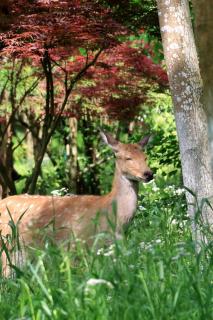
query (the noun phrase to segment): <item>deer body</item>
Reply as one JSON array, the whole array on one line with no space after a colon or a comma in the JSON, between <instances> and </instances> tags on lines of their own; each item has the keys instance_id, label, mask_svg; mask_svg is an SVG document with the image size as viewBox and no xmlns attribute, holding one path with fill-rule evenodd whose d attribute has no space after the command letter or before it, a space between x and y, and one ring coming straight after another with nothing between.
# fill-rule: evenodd
<instances>
[{"instance_id":1,"label":"deer body","mask_svg":"<svg viewBox=\"0 0 213 320\"><path fill-rule=\"evenodd\" d=\"M23 195L11 196L0 201L0 225L1 233L3 237L11 232L8 223L11 219L8 212L9 211L15 224L18 223L18 227L20 239L26 246L34 242L40 242L40 238L39 233L52 223L55 231L54 236L57 242L67 240L72 233L77 237L90 242L96 232L108 231L109 227L109 220L114 222L115 218L114 212L116 208L116 233L120 233L122 226L130 221L133 216L136 209L137 203L138 185L139 181L149 182L154 176L146 163L146 157L138 144L123 144L114 139L111 135L102 133L103 140L114 150L116 157L116 166L112 188L110 193L102 196L87 195L55 196L39 196ZM94 223L98 212L98 225Z\"/></svg>"}]
</instances>

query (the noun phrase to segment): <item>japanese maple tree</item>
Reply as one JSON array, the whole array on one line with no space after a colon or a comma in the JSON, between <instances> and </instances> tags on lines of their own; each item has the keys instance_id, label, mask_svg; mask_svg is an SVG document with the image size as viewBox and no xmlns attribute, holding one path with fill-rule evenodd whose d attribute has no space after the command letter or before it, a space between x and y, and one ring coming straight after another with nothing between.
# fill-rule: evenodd
<instances>
[{"instance_id":1,"label":"japanese maple tree","mask_svg":"<svg viewBox=\"0 0 213 320\"><path fill-rule=\"evenodd\" d=\"M1 56L25 60L33 66L40 69L40 77L46 80L40 82L40 86L46 89L43 111L36 106L31 106L31 112L39 112L39 116L42 121L36 123L41 126L41 137L38 141L39 148L33 171L26 184L25 191L34 193L43 158L52 135L55 130L62 115L68 116L74 113L78 117L82 112L80 101L86 100L98 107L102 107L103 111L112 117L116 117L121 119L134 117L140 104L144 99L145 93L141 80L143 76L148 82L154 79L163 85L167 83L167 76L160 66L155 65L150 58L145 56L138 47L133 47L131 42L125 42L128 38L129 30L113 18L111 9L101 5L97 1L63 0L48 1L44 0L31 1L27 0L20 0L16 2L7 0L7 8L11 22L0 36ZM80 100L76 98L80 96Z\"/></svg>"},{"instance_id":2,"label":"japanese maple tree","mask_svg":"<svg viewBox=\"0 0 213 320\"><path fill-rule=\"evenodd\" d=\"M125 29L112 20L109 10L98 5L93 1L51 1L33 1L21 0L17 2L9 1L9 11L13 20L10 29L0 35L1 49L1 55L11 55L20 58L31 59L34 63L41 64L46 80L46 91L45 116L43 121L41 145L39 155L34 168L33 173L28 181L26 189L33 194L43 158L50 139L56 127L62 113L66 106L69 97L76 83L82 78L85 73L96 61L101 53L104 49L117 43L117 35L123 33ZM64 95L60 106L57 105L57 112L55 112L54 89L55 91L52 60L56 61L62 59L66 59L72 55L76 55L76 51L81 46L94 53L91 58L85 59L85 63L80 70L70 76L66 72L66 77L64 89Z\"/></svg>"}]
</instances>

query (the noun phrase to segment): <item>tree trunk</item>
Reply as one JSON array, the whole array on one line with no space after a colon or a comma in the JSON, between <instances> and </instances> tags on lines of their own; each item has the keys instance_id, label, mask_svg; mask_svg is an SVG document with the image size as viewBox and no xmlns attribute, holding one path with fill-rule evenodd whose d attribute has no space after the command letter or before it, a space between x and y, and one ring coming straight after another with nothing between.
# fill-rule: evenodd
<instances>
[{"instance_id":1,"label":"tree trunk","mask_svg":"<svg viewBox=\"0 0 213 320\"><path fill-rule=\"evenodd\" d=\"M33 163L33 158L34 160L33 153L34 155L33 150L33 137L31 132L29 130L29 132L26 137L26 154L28 162Z\"/></svg>"},{"instance_id":2,"label":"tree trunk","mask_svg":"<svg viewBox=\"0 0 213 320\"><path fill-rule=\"evenodd\" d=\"M6 197L9 194L16 194L16 189L15 184L13 180L13 173L14 169L13 164L13 153L12 134L13 130L12 129L12 124L8 125L8 124L5 117L5 122L3 123L2 121L0 128L0 183L2 186L2 198Z\"/></svg>"},{"instance_id":3,"label":"tree trunk","mask_svg":"<svg viewBox=\"0 0 213 320\"><path fill-rule=\"evenodd\" d=\"M206 108L207 113L208 117L209 141L211 154L211 165L213 170L213 65L212 61L213 55L213 43L212 39L213 35L213 9L212 0L201 0L197 1L193 0L193 4L195 15L195 38L198 49L199 58L200 64L201 74L203 81L203 102Z\"/></svg>"},{"instance_id":4,"label":"tree trunk","mask_svg":"<svg viewBox=\"0 0 213 320\"><path fill-rule=\"evenodd\" d=\"M87 159L87 164L83 172L79 172L77 183L77 194L100 194L101 190L100 191L99 170L99 164L97 164L97 147L95 144L95 137L97 136L97 132L94 131L92 124L92 120L88 114L85 118L81 119L80 125L80 129L83 134L84 138L84 154Z\"/></svg>"},{"instance_id":5,"label":"tree trunk","mask_svg":"<svg viewBox=\"0 0 213 320\"><path fill-rule=\"evenodd\" d=\"M77 191L77 182L78 168L77 161L78 157L77 148L77 119L75 118L71 118L69 119L70 137L69 149L70 161L70 183L71 191L74 193L78 192Z\"/></svg>"},{"instance_id":6,"label":"tree trunk","mask_svg":"<svg viewBox=\"0 0 213 320\"><path fill-rule=\"evenodd\" d=\"M207 117L204 106L201 101L202 85L196 48L193 34L188 2L187 0L157 0L161 33L171 92L173 100L177 130L179 141L183 178L184 185L196 195L198 202L190 192L186 193L188 208L188 212L192 220L192 224L194 236L200 238L200 233L195 220L198 209L197 204L199 205L202 199L211 197L213 194L213 183L210 162L210 154L208 146L208 140ZM202 217L206 223L213 224L213 213L210 207L206 205L202 211Z\"/></svg>"},{"instance_id":7,"label":"tree trunk","mask_svg":"<svg viewBox=\"0 0 213 320\"><path fill-rule=\"evenodd\" d=\"M10 28L12 21L12 13L10 9L10 5L9 0L1 0L0 3L0 32L6 32Z\"/></svg>"}]
</instances>

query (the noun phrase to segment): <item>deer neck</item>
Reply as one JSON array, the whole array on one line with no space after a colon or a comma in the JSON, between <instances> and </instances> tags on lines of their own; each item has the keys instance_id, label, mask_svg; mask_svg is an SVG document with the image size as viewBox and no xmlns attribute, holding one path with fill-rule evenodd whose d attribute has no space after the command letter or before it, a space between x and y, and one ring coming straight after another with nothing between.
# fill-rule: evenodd
<instances>
[{"instance_id":1,"label":"deer neck","mask_svg":"<svg viewBox=\"0 0 213 320\"><path fill-rule=\"evenodd\" d=\"M116 164L116 168L113 182L111 194L112 196L112 201L116 202L116 207L119 226L129 222L128 221L133 217L137 205L138 189L138 182L136 181L130 180L125 177L122 173L118 166Z\"/></svg>"}]
</instances>

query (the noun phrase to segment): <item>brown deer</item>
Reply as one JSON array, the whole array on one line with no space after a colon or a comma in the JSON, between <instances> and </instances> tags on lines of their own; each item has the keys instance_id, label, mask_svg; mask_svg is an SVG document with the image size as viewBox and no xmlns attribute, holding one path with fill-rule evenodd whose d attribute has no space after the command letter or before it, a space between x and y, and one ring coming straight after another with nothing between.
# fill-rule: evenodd
<instances>
[{"instance_id":1,"label":"brown deer","mask_svg":"<svg viewBox=\"0 0 213 320\"><path fill-rule=\"evenodd\" d=\"M11 227L8 223L12 219L14 224L18 224L19 235L21 243L25 246L32 244L40 244L42 230L53 222L54 224L54 238L56 242L64 241L70 238L71 234L80 239L91 242L97 232L109 231L109 220L114 221L116 216L116 225L115 229L117 237L121 234L122 226L128 223L133 217L137 205L138 187L139 181L148 182L153 179L153 174L147 164L147 158L142 149L147 143L150 138L146 137L137 144L125 144L118 141L109 134L101 132L102 139L114 152L116 159L116 165L111 192L103 196L89 195L55 196L23 195L10 196L0 201L0 226L2 238L11 233ZM94 222L98 214L98 226ZM115 216L114 212L116 207L116 214Z\"/></svg>"}]
</instances>

